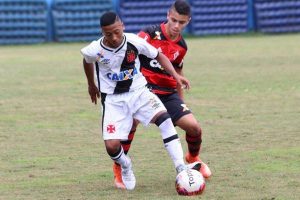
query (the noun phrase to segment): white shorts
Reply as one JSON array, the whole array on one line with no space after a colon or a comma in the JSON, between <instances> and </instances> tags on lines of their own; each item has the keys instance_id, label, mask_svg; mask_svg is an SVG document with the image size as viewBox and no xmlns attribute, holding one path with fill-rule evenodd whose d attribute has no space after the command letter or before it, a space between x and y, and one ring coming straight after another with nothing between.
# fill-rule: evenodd
<instances>
[{"instance_id":1,"label":"white shorts","mask_svg":"<svg viewBox=\"0 0 300 200\"><path fill-rule=\"evenodd\" d=\"M128 135L131 129L134 118L140 121L143 125L147 126L151 121L154 116L158 113L162 111L166 111L166 108L156 95L149 91L149 88L143 87L134 91L120 94L108 94L105 99L104 103L103 112L103 122L102 126L103 132L103 140L115 139L126 140L128 139Z\"/></svg>"}]
</instances>

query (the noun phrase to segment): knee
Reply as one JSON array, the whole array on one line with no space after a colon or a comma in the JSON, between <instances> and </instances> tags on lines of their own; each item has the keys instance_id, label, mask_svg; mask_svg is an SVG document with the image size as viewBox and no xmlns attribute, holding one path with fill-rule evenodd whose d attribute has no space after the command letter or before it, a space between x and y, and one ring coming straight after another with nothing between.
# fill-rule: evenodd
<instances>
[{"instance_id":1,"label":"knee","mask_svg":"<svg viewBox=\"0 0 300 200\"><path fill-rule=\"evenodd\" d=\"M121 146L120 141L108 140L106 140L105 143L106 150L107 152L110 156L114 155L119 151Z\"/></svg>"},{"instance_id":2,"label":"knee","mask_svg":"<svg viewBox=\"0 0 300 200\"><path fill-rule=\"evenodd\" d=\"M201 139L202 134L202 130L199 124L197 123L193 124L186 130L186 132L187 134L193 137L200 137Z\"/></svg>"}]
</instances>

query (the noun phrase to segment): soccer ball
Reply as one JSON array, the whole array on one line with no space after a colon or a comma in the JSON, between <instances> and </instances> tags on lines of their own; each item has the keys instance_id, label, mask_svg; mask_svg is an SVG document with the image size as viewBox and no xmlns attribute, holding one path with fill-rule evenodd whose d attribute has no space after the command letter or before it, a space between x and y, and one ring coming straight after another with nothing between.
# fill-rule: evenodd
<instances>
[{"instance_id":1,"label":"soccer ball","mask_svg":"<svg viewBox=\"0 0 300 200\"><path fill-rule=\"evenodd\" d=\"M204 178L200 172L192 169L187 169L182 171L177 175L175 184L176 190L179 195L189 196L201 194L204 191L205 187L205 182Z\"/></svg>"}]
</instances>

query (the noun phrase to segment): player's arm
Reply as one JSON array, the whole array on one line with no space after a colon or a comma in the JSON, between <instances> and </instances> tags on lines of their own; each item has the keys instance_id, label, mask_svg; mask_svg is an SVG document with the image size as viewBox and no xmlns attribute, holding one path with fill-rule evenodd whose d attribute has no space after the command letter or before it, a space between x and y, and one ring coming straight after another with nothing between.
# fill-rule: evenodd
<instances>
[{"instance_id":1,"label":"player's arm","mask_svg":"<svg viewBox=\"0 0 300 200\"><path fill-rule=\"evenodd\" d=\"M87 63L85 59L83 59L83 63L84 69L88 84L88 91L92 102L96 104L97 104L97 98L101 97L100 96L99 91L96 85L95 86L94 77L94 67L93 63Z\"/></svg>"},{"instance_id":2,"label":"player's arm","mask_svg":"<svg viewBox=\"0 0 300 200\"><path fill-rule=\"evenodd\" d=\"M178 85L177 86L177 90L178 94L183 101L184 97L183 88ZM175 68L176 72L180 75L184 77L182 68Z\"/></svg>"},{"instance_id":3,"label":"player's arm","mask_svg":"<svg viewBox=\"0 0 300 200\"><path fill-rule=\"evenodd\" d=\"M190 88L190 84L188 80L184 77L178 74L175 70L173 66L167 57L162 53L158 53L158 57L157 55L156 60L161 64L159 65L164 66L164 70L169 74L174 77L174 78L177 82L178 83L178 87L183 88L189 89Z\"/></svg>"}]
</instances>

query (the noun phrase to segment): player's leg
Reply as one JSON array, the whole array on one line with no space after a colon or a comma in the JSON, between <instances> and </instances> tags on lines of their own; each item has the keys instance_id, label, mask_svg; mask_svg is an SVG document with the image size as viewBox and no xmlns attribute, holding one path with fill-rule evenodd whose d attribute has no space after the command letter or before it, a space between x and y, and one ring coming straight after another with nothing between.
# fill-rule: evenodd
<instances>
[{"instance_id":1,"label":"player's leg","mask_svg":"<svg viewBox=\"0 0 300 200\"><path fill-rule=\"evenodd\" d=\"M102 98L103 112L103 118L102 122L103 138L104 139L107 152L113 161L119 164L121 169L121 179L126 189L130 190L134 189L136 181L132 170L132 166L130 158L126 155L120 141L128 139L128 133L130 129L133 122L132 116L130 116L130 113L126 106L124 106L121 97L119 100L117 94L116 96L108 95L105 100L105 102Z\"/></svg>"},{"instance_id":2,"label":"player's leg","mask_svg":"<svg viewBox=\"0 0 300 200\"><path fill-rule=\"evenodd\" d=\"M183 158L183 152L181 144L176 131L168 113L167 114L166 109L162 103L156 95L152 93L147 89L145 89L138 98L138 102L135 104L138 110L134 113L134 118L139 120L143 125L147 125L150 123L155 123L159 127L161 135L163 139L164 145L170 156L174 164L174 165L177 170L179 166L185 166Z\"/></svg>"},{"instance_id":3,"label":"player's leg","mask_svg":"<svg viewBox=\"0 0 300 200\"><path fill-rule=\"evenodd\" d=\"M135 132L139 122L137 120L133 120L133 123L127 140L121 140L121 144L123 148L125 154L127 155L128 151L130 150L131 144L133 140ZM121 189L126 189L124 184L122 180L121 170L121 166L116 162L113 163L114 182L115 187Z\"/></svg>"},{"instance_id":4,"label":"player's leg","mask_svg":"<svg viewBox=\"0 0 300 200\"><path fill-rule=\"evenodd\" d=\"M177 171L178 173L180 169L180 167L184 166L183 153L182 147L178 136L175 128L168 113L166 112L162 112L164 113L159 113L154 117L152 122L156 124L156 125L160 130L164 145L170 156L172 160Z\"/></svg>"},{"instance_id":5,"label":"player's leg","mask_svg":"<svg viewBox=\"0 0 300 200\"><path fill-rule=\"evenodd\" d=\"M125 154L120 142L120 140L117 140L114 139L110 140L105 140L105 144L107 152L113 161L117 163L121 166L122 175L122 179L125 186L127 190L133 190L135 187L136 182L135 177L133 173L131 159L126 155Z\"/></svg>"},{"instance_id":6,"label":"player's leg","mask_svg":"<svg viewBox=\"0 0 300 200\"><path fill-rule=\"evenodd\" d=\"M202 139L202 132L201 128L199 124L191 112L190 114L188 114L183 116L174 123L186 132L186 140L188 147L188 152L187 152L185 157L187 162L190 163L197 161L201 162L201 167L200 171L205 178L209 178L210 177L212 173L208 166L200 159L199 155L201 147Z\"/></svg>"},{"instance_id":7,"label":"player's leg","mask_svg":"<svg viewBox=\"0 0 300 200\"><path fill-rule=\"evenodd\" d=\"M200 161L202 164L201 171L204 177L208 178L211 174L210 170L206 164L200 160L199 155L201 147L202 139L202 133L201 128L199 124L195 118L192 113L179 96L177 92L173 94L160 96L159 97L164 104L168 111L171 117L174 124L179 127L186 132L186 140L188 147L188 152L186 155L186 159L189 164L196 161Z\"/></svg>"},{"instance_id":8,"label":"player's leg","mask_svg":"<svg viewBox=\"0 0 300 200\"><path fill-rule=\"evenodd\" d=\"M132 143L136 130L139 123L137 119L136 121L134 118L131 129L129 133L128 138L127 140L121 140L121 144L124 150L124 152L126 155L129 151L131 146L131 144Z\"/></svg>"}]
</instances>

